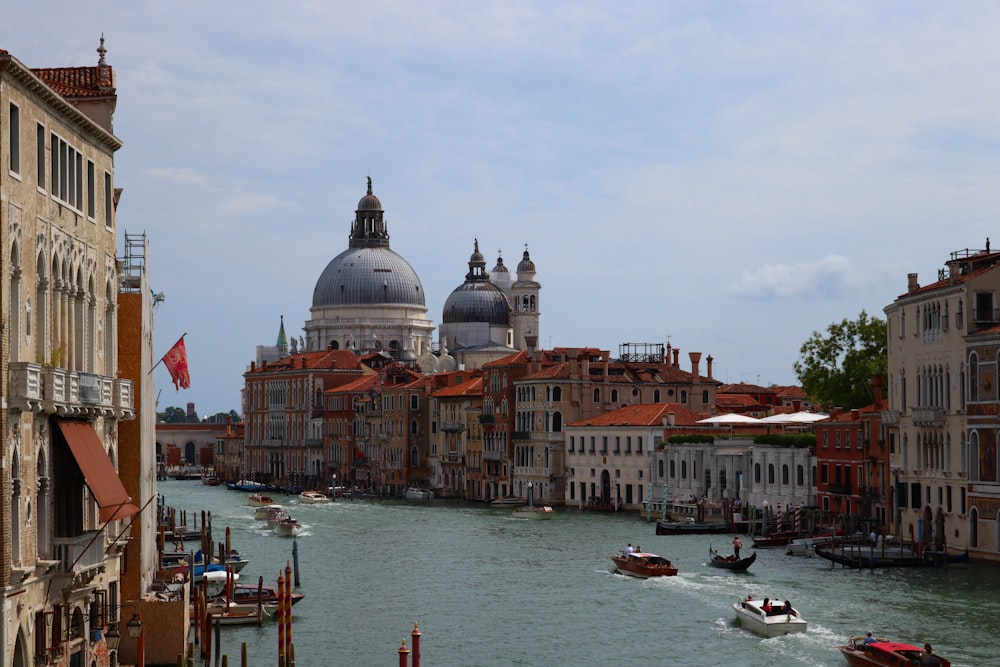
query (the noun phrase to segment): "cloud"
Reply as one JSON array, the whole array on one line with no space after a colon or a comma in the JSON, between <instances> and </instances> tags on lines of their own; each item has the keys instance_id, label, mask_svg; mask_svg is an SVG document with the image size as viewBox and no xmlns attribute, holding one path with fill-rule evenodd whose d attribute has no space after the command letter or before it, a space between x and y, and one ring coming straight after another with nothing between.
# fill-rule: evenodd
<instances>
[{"instance_id":1,"label":"cloud","mask_svg":"<svg viewBox=\"0 0 1000 667\"><path fill-rule=\"evenodd\" d=\"M147 167L140 170L143 174L159 180L195 185L204 185L206 181L204 177L198 170L188 167Z\"/></svg>"},{"instance_id":2,"label":"cloud","mask_svg":"<svg viewBox=\"0 0 1000 667\"><path fill-rule=\"evenodd\" d=\"M842 298L845 293L862 287L858 277L860 270L848 258L838 255L828 255L815 261L802 261L790 264L767 264L741 273L739 278L725 287L726 293L733 296L762 300L791 299L831 299Z\"/></svg>"},{"instance_id":3,"label":"cloud","mask_svg":"<svg viewBox=\"0 0 1000 667\"><path fill-rule=\"evenodd\" d=\"M280 198L272 194L260 194L258 195L241 195L232 197L222 203L221 208L223 211L231 213L256 213L265 210L275 209L281 206Z\"/></svg>"}]
</instances>

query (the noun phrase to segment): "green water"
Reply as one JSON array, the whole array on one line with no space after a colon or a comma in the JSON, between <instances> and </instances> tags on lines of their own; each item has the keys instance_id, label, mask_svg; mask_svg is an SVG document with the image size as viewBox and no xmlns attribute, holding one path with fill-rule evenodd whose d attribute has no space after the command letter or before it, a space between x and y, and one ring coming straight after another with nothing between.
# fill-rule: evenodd
<instances>
[{"instance_id":1,"label":"green water","mask_svg":"<svg viewBox=\"0 0 1000 667\"><path fill-rule=\"evenodd\" d=\"M275 496L306 528L297 540L303 601L294 608L293 638L299 667L342 665L398 665L397 649L418 621L422 634L421 667L609 665L846 665L836 648L851 635L873 630L879 636L921 644L928 640L957 667L1000 664L993 628L1000 624L1000 568L965 563L945 569L848 570L822 560L787 556L782 549L760 550L756 563L743 575L707 566L709 544L726 553L731 536L656 536L654 526L635 516L594 514L562 509L548 522L513 519L510 510L494 510L475 505L342 501L326 505L299 505L294 497ZM230 526L234 545L253 559L243 573L245 581L274 583L292 557L293 540L276 536L254 520L244 493L183 481L160 482L166 505L190 511L211 510L216 543ZM731 604L746 594L791 600L809 623L808 633L764 640L736 626ZM248 645L251 665L277 665L277 628L273 625L222 629L222 652L237 666L242 642ZM642 581L612 573L611 554L630 542L671 559L680 571L678 576Z\"/></svg>"}]
</instances>

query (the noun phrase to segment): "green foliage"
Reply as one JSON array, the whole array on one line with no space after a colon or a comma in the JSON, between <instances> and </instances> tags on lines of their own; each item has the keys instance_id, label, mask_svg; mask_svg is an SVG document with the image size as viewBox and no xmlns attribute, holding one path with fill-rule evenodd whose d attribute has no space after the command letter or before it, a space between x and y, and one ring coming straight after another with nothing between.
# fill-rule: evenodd
<instances>
[{"instance_id":1,"label":"green foliage","mask_svg":"<svg viewBox=\"0 0 1000 667\"><path fill-rule=\"evenodd\" d=\"M161 423L185 423L188 421L186 411L178 407L167 407L164 411L157 414L157 421Z\"/></svg>"},{"instance_id":2,"label":"green foliage","mask_svg":"<svg viewBox=\"0 0 1000 667\"><path fill-rule=\"evenodd\" d=\"M782 447L801 448L814 448L816 443L816 433L802 433L800 434L771 434L758 436L753 439L754 444L769 445Z\"/></svg>"},{"instance_id":3,"label":"green foliage","mask_svg":"<svg viewBox=\"0 0 1000 667\"><path fill-rule=\"evenodd\" d=\"M813 400L824 406L835 406L847 409L863 407L872 403L871 377L876 374L885 374L887 366L887 338L886 321L870 316L863 310L856 321L846 320L828 325L825 336L815 331L800 349L801 357L793 366L804 392Z\"/></svg>"},{"instance_id":4,"label":"green foliage","mask_svg":"<svg viewBox=\"0 0 1000 667\"><path fill-rule=\"evenodd\" d=\"M668 437L667 444L692 443L708 443L712 443L716 440L714 436L705 434L676 434Z\"/></svg>"},{"instance_id":5,"label":"green foliage","mask_svg":"<svg viewBox=\"0 0 1000 667\"><path fill-rule=\"evenodd\" d=\"M202 423L217 423L222 424L226 423L227 419L232 419L233 423L237 423L241 420L239 414L234 410L230 410L228 413L220 412L208 417L202 418Z\"/></svg>"}]
</instances>

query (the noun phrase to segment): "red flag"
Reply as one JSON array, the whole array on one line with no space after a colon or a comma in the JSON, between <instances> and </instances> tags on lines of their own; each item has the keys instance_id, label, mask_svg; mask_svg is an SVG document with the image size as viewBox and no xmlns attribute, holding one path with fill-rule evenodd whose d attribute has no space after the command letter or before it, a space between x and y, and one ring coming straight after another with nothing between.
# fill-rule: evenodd
<instances>
[{"instance_id":1,"label":"red flag","mask_svg":"<svg viewBox=\"0 0 1000 667\"><path fill-rule=\"evenodd\" d=\"M164 356L162 360L169 372L176 389L183 388L189 388L190 384L190 379L185 345L183 335L168 352Z\"/></svg>"}]
</instances>

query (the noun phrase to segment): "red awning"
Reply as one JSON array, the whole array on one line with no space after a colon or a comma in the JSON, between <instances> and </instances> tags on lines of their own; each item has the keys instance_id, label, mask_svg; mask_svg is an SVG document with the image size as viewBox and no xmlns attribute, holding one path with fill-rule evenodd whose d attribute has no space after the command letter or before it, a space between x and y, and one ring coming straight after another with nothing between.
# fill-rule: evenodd
<instances>
[{"instance_id":1,"label":"red awning","mask_svg":"<svg viewBox=\"0 0 1000 667\"><path fill-rule=\"evenodd\" d=\"M138 508L130 503L131 499L124 487L96 431L89 422L56 420L58 425L68 444L92 494L98 503L100 520L104 523L134 515L139 512Z\"/></svg>"}]
</instances>

